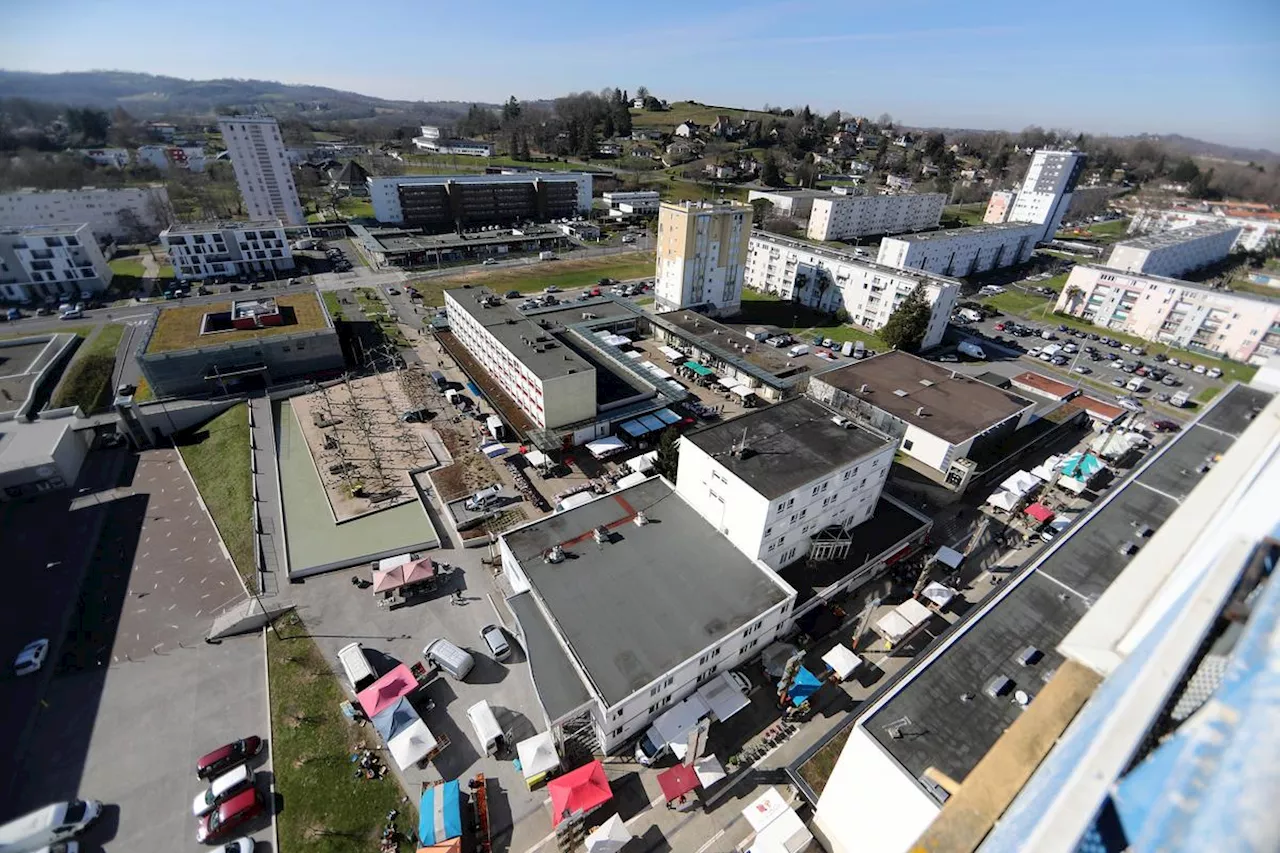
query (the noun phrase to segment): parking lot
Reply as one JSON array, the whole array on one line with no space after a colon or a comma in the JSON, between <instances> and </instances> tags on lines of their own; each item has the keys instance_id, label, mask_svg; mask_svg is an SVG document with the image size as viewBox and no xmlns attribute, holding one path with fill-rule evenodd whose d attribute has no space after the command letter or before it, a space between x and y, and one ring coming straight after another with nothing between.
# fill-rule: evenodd
<instances>
[{"instance_id":1,"label":"parking lot","mask_svg":"<svg viewBox=\"0 0 1280 853\"><path fill-rule=\"evenodd\" d=\"M119 490L103 495L83 494L79 500L97 506L108 515L86 572L56 673L49 686L19 774L16 812L76 796L103 801L104 817L81 838L82 850L123 849L160 853L196 848L192 799L205 786L193 775L196 758L223 744L253 734L267 736L266 664L261 639L257 634L208 645L202 639L215 614L245 593L174 450L155 450L131 457L135 466ZM270 743L253 762L260 791L271 791ZM270 819L261 819L245 828L261 841L271 841Z\"/></svg>"}]
</instances>

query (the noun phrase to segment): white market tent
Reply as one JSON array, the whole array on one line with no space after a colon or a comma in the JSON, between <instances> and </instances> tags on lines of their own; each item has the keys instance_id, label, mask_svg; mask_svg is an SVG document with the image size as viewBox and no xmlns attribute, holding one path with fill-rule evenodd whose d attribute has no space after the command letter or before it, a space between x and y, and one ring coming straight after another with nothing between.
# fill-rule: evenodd
<instances>
[{"instance_id":1,"label":"white market tent","mask_svg":"<svg viewBox=\"0 0 1280 853\"><path fill-rule=\"evenodd\" d=\"M1030 474L1045 482L1052 480L1055 475L1056 470L1063 457L1055 454L1050 456L1039 465L1029 471Z\"/></svg>"},{"instance_id":2,"label":"white market tent","mask_svg":"<svg viewBox=\"0 0 1280 853\"><path fill-rule=\"evenodd\" d=\"M642 482L649 478L649 473L634 472L624 476L614 483L615 490L621 490Z\"/></svg>"},{"instance_id":3,"label":"white market tent","mask_svg":"<svg viewBox=\"0 0 1280 853\"><path fill-rule=\"evenodd\" d=\"M896 644L907 638L931 618L932 614L925 606L915 599L908 599L876 622L875 631L890 644Z\"/></svg>"},{"instance_id":4,"label":"white market tent","mask_svg":"<svg viewBox=\"0 0 1280 853\"><path fill-rule=\"evenodd\" d=\"M547 464L549 460L547 456L540 451L530 449L523 454L530 465L537 467L541 467Z\"/></svg>"},{"instance_id":5,"label":"white market tent","mask_svg":"<svg viewBox=\"0 0 1280 853\"><path fill-rule=\"evenodd\" d=\"M740 384L730 389L731 393L741 398L745 398L755 394L754 389L744 384Z\"/></svg>"},{"instance_id":6,"label":"white market tent","mask_svg":"<svg viewBox=\"0 0 1280 853\"><path fill-rule=\"evenodd\" d=\"M705 702L717 720L723 722L750 704L749 699L738 689L727 670L697 689L697 693Z\"/></svg>"},{"instance_id":7,"label":"white market tent","mask_svg":"<svg viewBox=\"0 0 1280 853\"><path fill-rule=\"evenodd\" d=\"M406 770L430 754L437 747L437 741L422 720L418 719L407 727L388 742L388 748L397 766L402 770Z\"/></svg>"},{"instance_id":8,"label":"white market tent","mask_svg":"<svg viewBox=\"0 0 1280 853\"><path fill-rule=\"evenodd\" d=\"M688 357L670 346L662 345L658 347L662 354L673 363L677 362L682 363Z\"/></svg>"},{"instance_id":9,"label":"white market tent","mask_svg":"<svg viewBox=\"0 0 1280 853\"><path fill-rule=\"evenodd\" d=\"M1006 512L1011 512L1014 506L1018 503L1021 498L1020 496L1001 489L990 495L985 503Z\"/></svg>"},{"instance_id":10,"label":"white market tent","mask_svg":"<svg viewBox=\"0 0 1280 853\"><path fill-rule=\"evenodd\" d=\"M638 473L647 473L652 470L656 462L657 450L642 454L627 461L623 464L633 472Z\"/></svg>"},{"instance_id":11,"label":"white market tent","mask_svg":"<svg viewBox=\"0 0 1280 853\"><path fill-rule=\"evenodd\" d=\"M541 733L522 741L517 744L517 754L520 761L523 776L527 780L548 772L560 766L560 761L552 734L548 731Z\"/></svg>"},{"instance_id":12,"label":"white market tent","mask_svg":"<svg viewBox=\"0 0 1280 853\"><path fill-rule=\"evenodd\" d=\"M763 829L758 832L749 849L749 853L799 853L809 848L813 841L813 837L795 811L789 807Z\"/></svg>"},{"instance_id":13,"label":"white market tent","mask_svg":"<svg viewBox=\"0 0 1280 853\"><path fill-rule=\"evenodd\" d=\"M757 834L763 830L779 816L783 813L791 809L777 789L772 786L741 812L752 828Z\"/></svg>"},{"instance_id":14,"label":"white market tent","mask_svg":"<svg viewBox=\"0 0 1280 853\"><path fill-rule=\"evenodd\" d=\"M1041 483L1038 479L1026 471L1019 471L1007 477L1005 481L1001 483L1001 488L1020 497L1026 494Z\"/></svg>"},{"instance_id":15,"label":"white market tent","mask_svg":"<svg viewBox=\"0 0 1280 853\"><path fill-rule=\"evenodd\" d=\"M618 814L614 814L587 836L585 840L588 853L618 853L634 837Z\"/></svg>"},{"instance_id":16,"label":"white market tent","mask_svg":"<svg viewBox=\"0 0 1280 853\"><path fill-rule=\"evenodd\" d=\"M694 762L694 769L701 785L705 788L725 778L727 774L722 765L714 755L707 755Z\"/></svg>"},{"instance_id":17,"label":"white market tent","mask_svg":"<svg viewBox=\"0 0 1280 853\"><path fill-rule=\"evenodd\" d=\"M731 389L740 384L739 380L732 377L722 376L717 379L716 382L725 389Z\"/></svg>"},{"instance_id":18,"label":"white market tent","mask_svg":"<svg viewBox=\"0 0 1280 853\"><path fill-rule=\"evenodd\" d=\"M832 669L840 680L846 680L861 664L861 658L842 644L838 644L822 656L822 660Z\"/></svg>"},{"instance_id":19,"label":"white market tent","mask_svg":"<svg viewBox=\"0 0 1280 853\"><path fill-rule=\"evenodd\" d=\"M956 591L940 583L935 581L930 583L921 591L921 596L940 609L945 608L957 595Z\"/></svg>"},{"instance_id":20,"label":"white market tent","mask_svg":"<svg viewBox=\"0 0 1280 853\"><path fill-rule=\"evenodd\" d=\"M1058 486L1078 495L1084 492L1086 488L1086 484L1070 477L1063 476L1056 481Z\"/></svg>"},{"instance_id":21,"label":"white market tent","mask_svg":"<svg viewBox=\"0 0 1280 853\"><path fill-rule=\"evenodd\" d=\"M940 546L935 555L935 560L952 569L957 569L963 561L964 555L960 552L947 546Z\"/></svg>"},{"instance_id":22,"label":"white market tent","mask_svg":"<svg viewBox=\"0 0 1280 853\"><path fill-rule=\"evenodd\" d=\"M614 436L608 436L603 438L592 441L586 444L587 450L595 457L599 459L619 451L626 449L627 445L620 439Z\"/></svg>"}]
</instances>

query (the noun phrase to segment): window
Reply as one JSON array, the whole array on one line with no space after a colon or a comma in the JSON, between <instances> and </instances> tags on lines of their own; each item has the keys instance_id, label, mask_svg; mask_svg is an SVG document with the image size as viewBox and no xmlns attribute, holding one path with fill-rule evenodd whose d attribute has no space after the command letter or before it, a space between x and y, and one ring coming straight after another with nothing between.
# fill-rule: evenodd
<instances>
[{"instance_id":1,"label":"window","mask_svg":"<svg viewBox=\"0 0 1280 853\"><path fill-rule=\"evenodd\" d=\"M623 730L623 727L619 727L611 730L611 736L614 737L620 736Z\"/></svg>"},{"instance_id":2,"label":"window","mask_svg":"<svg viewBox=\"0 0 1280 853\"><path fill-rule=\"evenodd\" d=\"M914 443L910 440L904 440L902 445L903 449L908 451L912 449Z\"/></svg>"}]
</instances>

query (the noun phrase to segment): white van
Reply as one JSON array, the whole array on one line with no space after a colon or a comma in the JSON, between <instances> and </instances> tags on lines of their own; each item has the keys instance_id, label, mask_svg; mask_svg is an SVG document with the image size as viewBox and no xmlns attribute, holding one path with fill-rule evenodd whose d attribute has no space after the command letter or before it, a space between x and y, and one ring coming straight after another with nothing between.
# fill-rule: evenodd
<instances>
[{"instance_id":1,"label":"white van","mask_svg":"<svg viewBox=\"0 0 1280 853\"><path fill-rule=\"evenodd\" d=\"M376 681L376 676L359 642L354 642L340 649L338 653L338 659L352 688L357 694Z\"/></svg>"},{"instance_id":2,"label":"white van","mask_svg":"<svg viewBox=\"0 0 1280 853\"><path fill-rule=\"evenodd\" d=\"M429 643L423 650L423 656L430 662L438 666L456 680L464 680L474 666L474 658L470 653L444 638L438 638Z\"/></svg>"},{"instance_id":3,"label":"white van","mask_svg":"<svg viewBox=\"0 0 1280 853\"><path fill-rule=\"evenodd\" d=\"M1132 392L1140 392L1146 390L1142 377L1133 376L1125 385L1126 389Z\"/></svg>"},{"instance_id":4,"label":"white van","mask_svg":"<svg viewBox=\"0 0 1280 853\"><path fill-rule=\"evenodd\" d=\"M506 744L503 732L492 709L487 701L481 701L467 709L467 716L472 726L482 753L486 755L496 755L506 750Z\"/></svg>"},{"instance_id":5,"label":"white van","mask_svg":"<svg viewBox=\"0 0 1280 853\"><path fill-rule=\"evenodd\" d=\"M84 831L102 812L102 803L92 800L73 800L49 805L0 826L0 850L22 853L26 851L35 851L70 839Z\"/></svg>"},{"instance_id":6,"label":"white van","mask_svg":"<svg viewBox=\"0 0 1280 853\"><path fill-rule=\"evenodd\" d=\"M788 351L788 355L793 358L806 354L810 351L809 345L799 344L791 347Z\"/></svg>"}]
</instances>

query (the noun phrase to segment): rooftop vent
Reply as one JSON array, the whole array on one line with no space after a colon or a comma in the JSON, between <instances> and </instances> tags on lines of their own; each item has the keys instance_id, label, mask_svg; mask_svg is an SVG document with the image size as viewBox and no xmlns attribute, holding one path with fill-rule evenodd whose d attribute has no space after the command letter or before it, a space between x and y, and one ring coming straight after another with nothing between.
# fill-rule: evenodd
<instances>
[{"instance_id":1,"label":"rooftop vent","mask_svg":"<svg viewBox=\"0 0 1280 853\"><path fill-rule=\"evenodd\" d=\"M1040 661L1043 657L1043 652L1034 646L1027 646L1020 651L1016 659L1021 666L1030 666Z\"/></svg>"},{"instance_id":2,"label":"rooftop vent","mask_svg":"<svg viewBox=\"0 0 1280 853\"><path fill-rule=\"evenodd\" d=\"M968 692L964 692L959 697L961 702L966 703L972 702L975 697L974 693Z\"/></svg>"},{"instance_id":3,"label":"rooftop vent","mask_svg":"<svg viewBox=\"0 0 1280 853\"><path fill-rule=\"evenodd\" d=\"M958 378L958 373L954 370L952 370L950 374L950 378L954 380Z\"/></svg>"},{"instance_id":4,"label":"rooftop vent","mask_svg":"<svg viewBox=\"0 0 1280 853\"><path fill-rule=\"evenodd\" d=\"M560 545L555 545L544 554L544 561L550 564L556 564L562 562L565 557L563 549Z\"/></svg>"},{"instance_id":5,"label":"rooftop vent","mask_svg":"<svg viewBox=\"0 0 1280 853\"><path fill-rule=\"evenodd\" d=\"M1138 537L1147 538L1153 534L1154 530L1151 526L1140 522L1132 522L1132 525L1135 529L1135 533Z\"/></svg>"},{"instance_id":6,"label":"rooftop vent","mask_svg":"<svg viewBox=\"0 0 1280 853\"><path fill-rule=\"evenodd\" d=\"M1138 545L1131 541L1126 541L1119 546L1118 550L1121 555L1130 556L1136 553L1139 549Z\"/></svg>"},{"instance_id":7,"label":"rooftop vent","mask_svg":"<svg viewBox=\"0 0 1280 853\"><path fill-rule=\"evenodd\" d=\"M990 680L984 689L985 693L993 698L999 698L1011 692L1014 688L1014 682L1006 676L1001 675L997 675Z\"/></svg>"},{"instance_id":8,"label":"rooftop vent","mask_svg":"<svg viewBox=\"0 0 1280 853\"><path fill-rule=\"evenodd\" d=\"M926 387L931 387L935 384L933 381L926 379L919 380L919 384Z\"/></svg>"},{"instance_id":9,"label":"rooftop vent","mask_svg":"<svg viewBox=\"0 0 1280 853\"><path fill-rule=\"evenodd\" d=\"M635 525L641 527L647 525L649 521L644 511L638 511L635 516L634 521Z\"/></svg>"},{"instance_id":10,"label":"rooftop vent","mask_svg":"<svg viewBox=\"0 0 1280 853\"><path fill-rule=\"evenodd\" d=\"M1020 706L1025 708L1029 705L1031 698L1029 694L1020 689L1014 692L1014 701Z\"/></svg>"},{"instance_id":11,"label":"rooftop vent","mask_svg":"<svg viewBox=\"0 0 1280 853\"><path fill-rule=\"evenodd\" d=\"M593 538L598 545L608 544L611 540L611 536L608 528L603 525L593 528Z\"/></svg>"},{"instance_id":12,"label":"rooftop vent","mask_svg":"<svg viewBox=\"0 0 1280 853\"><path fill-rule=\"evenodd\" d=\"M925 408L923 406L916 408L915 415L917 417L923 417L925 414Z\"/></svg>"},{"instance_id":13,"label":"rooftop vent","mask_svg":"<svg viewBox=\"0 0 1280 853\"><path fill-rule=\"evenodd\" d=\"M864 393L862 394L868 393L869 387L867 383L862 383L859 389L859 393Z\"/></svg>"},{"instance_id":14,"label":"rooftop vent","mask_svg":"<svg viewBox=\"0 0 1280 853\"><path fill-rule=\"evenodd\" d=\"M908 392L901 389L897 389L893 392L896 396L904 398L908 396Z\"/></svg>"}]
</instances>

